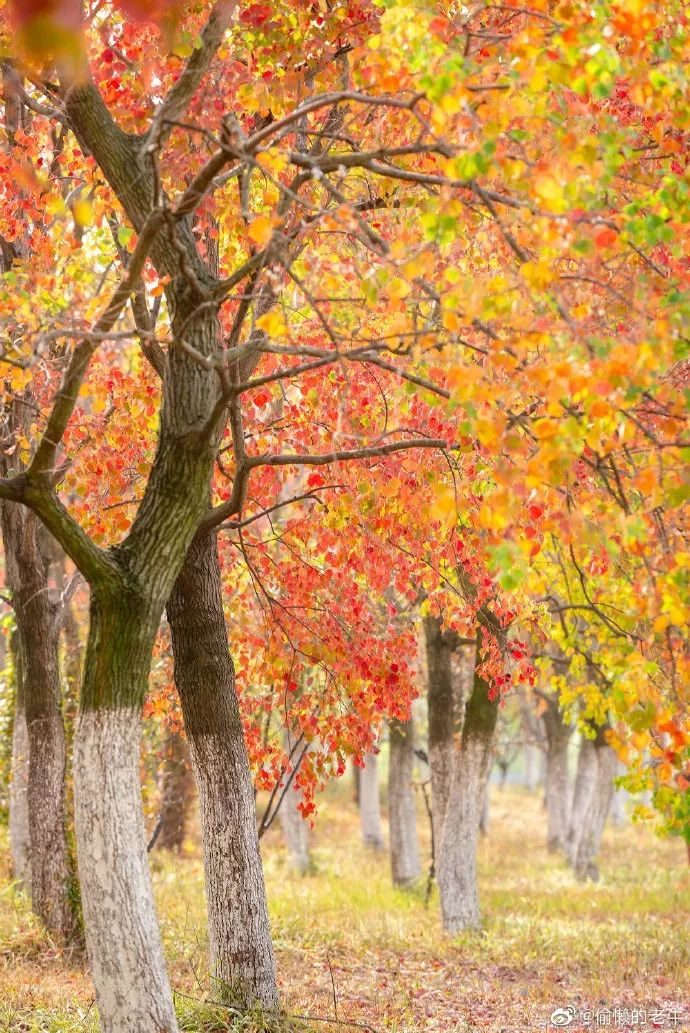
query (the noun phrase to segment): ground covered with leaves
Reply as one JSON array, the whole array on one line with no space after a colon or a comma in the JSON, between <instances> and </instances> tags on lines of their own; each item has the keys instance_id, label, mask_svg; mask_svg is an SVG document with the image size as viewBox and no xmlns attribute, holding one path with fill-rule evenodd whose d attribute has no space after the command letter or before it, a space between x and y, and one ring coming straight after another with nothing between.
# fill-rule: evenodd
<instances>
[{"instance_id":1,"label":"ground covered with leaves","mask_svg":"<svg viewBox=\"0 0 690 1033\"><path fill-rule=\"evenodd\" d=\"M508 1033L558 1028L549 1022L555 1008L576 1008L569 1030L608 1028L619 1031L686 1030L690 1024L677 1018L679 1008L690 1006L690 878L684 846L679 840L661 841L637 825L606 830L599 882L578 885L560 858L547 854L540 796L517 788L493 789L490 833L480 846L480 875L486 930L450 941L442 938L435 894L426 907L424 885L409 893L391 888L387 857L368 853L360 844L357 815L344 785L323 800L313 841L314 873L301 878L290 874L278 830L271 830L264 841L266 876L283 1001L291 1016L287 1029L333 1031L365 1029L398 1033L494 1031ZM6 838L3 830L0 879L0 1031L92 1032L98 1029L92 987L82 957L59 950L42 934L8 876ZM183 1031L257 1031L274 1027L255 1016L241 1017L214 1008L204 975L207 963L201 858L194 837L182 857L152 856L158 907Z\"/></svg>"}]
</instances>

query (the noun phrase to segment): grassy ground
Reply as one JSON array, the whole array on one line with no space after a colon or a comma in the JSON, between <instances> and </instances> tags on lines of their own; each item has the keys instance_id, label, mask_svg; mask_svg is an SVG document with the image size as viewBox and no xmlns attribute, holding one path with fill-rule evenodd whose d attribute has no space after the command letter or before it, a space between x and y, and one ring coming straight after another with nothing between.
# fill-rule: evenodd
<instances>
[{"instance_id":1,"label":"grassy ground","mask_svg":"<svg viewBox=\"0 0 690 1033\"><path fill-rule=\"evenodd\" d=\"M647 1016L611 1013L611 1030L652 1030L655 1011L659 1029L689 1030L690 1022L673 1022L671 1007L690 1004L690 876L682 843L659 840L639 826L607 830L601 859L602 879L596 886L576 884L561 860L547 854L544 844L544 819L539 797L517 788L493 789L490 836L480 846L481 889L486 931L447 942L440 934L436 897L426 909L423 890L406 894L391 888L386 857L372 856L360 846L356 814L343 786L323 803L314 840L315 874L302 878L290 875L277 830L265 839L266 875L283 1001L291 1014L317 1017L295 1028L324 1031L356 1029L355 1023L388 1033L499 1031L511 1033L545 1028L555 1006L593 1009L592 1022L573 1020L568 1030L602 1028L606 1008L646 1008ZM5 850L0 871L0 1031L92 1031L97 1029L89 977L79 959L66 957L42 934L8 880ZM193 843L182 858L153 857L154 878L164 938L183 1029L255 1031L255 1019L237 1020L204 1004L206 947L201 864L198 849ZM336 1015L340 1022L319 1021Z\"/></svg>"}]
</instances>

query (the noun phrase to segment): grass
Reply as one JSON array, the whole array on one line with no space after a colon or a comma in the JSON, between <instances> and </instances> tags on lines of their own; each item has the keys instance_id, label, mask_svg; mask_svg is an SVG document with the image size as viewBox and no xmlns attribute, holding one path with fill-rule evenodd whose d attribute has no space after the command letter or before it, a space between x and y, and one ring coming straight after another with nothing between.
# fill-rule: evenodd
<instances>
[{"instance_id":1,"label":"grass","mask_svg":"<svg viewBox=\"0 0 690 1033\"><path fill-rule=\"evenodd\" d=\"M648 1013L672 1005L690 1005L690 874L681 842L659 840L641 826L606 830L601 860L602 877L597 885L576 883L562 860L545 852L545 821L539 796L517 788L493 789L490 835L480 846L479 864L485 931L448 941L440 933L436 898L425 908L423 887L407 894L391 887L387 858L366 852L360 845L356 813L343 786L325 796L313 842L316 873L302 878L290 874L278 832L271 829L264 842L265 869L283 1001L291 1015L316 1017L310 1021L295 1018L287 1027L296 1030L347 1031L344 1019L390 1033L500 1031L508 1033L542 1029L554 1006L647 1008ZM0 1031L93 1033L97 1028L91 985L83 963L60 952L39 929L26 903L9 882L5 848L0 873ZM255 1033L271 1027L258 1016L240 1017L212 1007L205 977L207 958L201 858L194 836L181 858L154 855L152 863L159 913L182 1030ZM340 1023L321 1021L335 1015Z\"/></svg>"}]
</instances>

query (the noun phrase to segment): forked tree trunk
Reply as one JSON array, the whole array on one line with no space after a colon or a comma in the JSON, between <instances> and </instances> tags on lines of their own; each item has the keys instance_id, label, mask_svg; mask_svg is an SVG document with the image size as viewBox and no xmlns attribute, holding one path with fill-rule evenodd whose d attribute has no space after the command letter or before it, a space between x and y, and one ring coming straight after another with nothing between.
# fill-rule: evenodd
<instances>
[{"instance_id":1,"label":"forked tree trunk","mask_svg":"<svg viewBox=\"0 0 690 1033\"><path fill-rule=\"evenodd\" d=\"M175 680L180 697L199 801L207 900L211 971L229 995L244 1006L257 1002L267 1008L276 1008L278 996L261 858L257 833L254 794L235 686L235 673L229 649L223 605L217 545L215 534L195 538L166 607L173 645Z\"/></svg>"},{"instance_id":2,"label":"forked tree trunk","mask_svg":"<svg viewBox=\"0 0 690 1033\"><path fill-rule=\"evenodd\" d=\"M364 765L361 770L360 779L360 819L363 842L366 847L381 852L384 848L384 842L381 824L381 817L379 783L378 758L374 751L369 751L364 758Z\"/></svg>"},{"instance_id":3,"label":"forked tree trunk","mask_svg":"<svg viewBox=\"0 0 690 1033\"><path fill-rule=\"evenodd\" d=\"M28 747L28 773L27 800L31 865L31 897L33 910L49 930L61 939L69 939L77 928L69 893L70 875L65 827L65 734L60 704L58 607L51 598L49 580L49 562L40 537L45 534L36 515L18 504L6 502L2 508L2 525L8 583L12 591L21 655L22 692ZM18 730L20 741L24 734L20 719Z\"/></svg>"},{"instance_id":4,"label":"forked tree trunk","mask_svg":"<svg viewBox=\"0 0 690 1033\"><path fill-rule=\"evenodd\" d=\"M545 791L547 814L547 849L552 852L566 848L570 819L570 789L568 773L568 746L573 727L565 722L557 700L551 697L547 702L547 708L542 716L547 738L545 785Z\"/></svg>"},{"instance_id":5,"label":"forked tree trunk","mask_svg":"<svg viewBox=\"0 0 690 1033\"><path fill-rule=\"evenodd\" d=\"M189 752L185 739L176 731L170 731L166 738L164 750L161 799L155 846L159 849L166 849L179 853L184 843L193 790L193 777L191 772Z\"/></svg>"},{"instance_id":6,"label":"forked tree trunk","mask_svg":"<svg viewBox=\"0 0 690 1033\"><path fill-rule=\"evenodd\" d=\"M30 841L28 803L29 757L29 745L24 702L21 654L18 632L15 630L12 635L11 649L13 661L15 703L12 741L11 778L9 793L9 836L13 876L29 894L31 889Z\"/></svg>"},{"instance_id":7,"label":"forked tree trunk","mask_svg":"<svg viewBox=\"0 0 690 1033\"><path fill-rule=\"evenodd\" d=\"M498 700L489 700L489 687L477 672L476 661L472 691L467 702L460 745L456 753L437 866L442 916L444 930L452 935L466 929L479 928L481 920L476 871L476 858L480 820L488 777L498 713Z\"/></svg>"},{"instance_id":8,"label":"forked tree trunk","mask_svg":"<svg viewBox=\"0 0 690 1033\"><path fill-rule=\"evenodd\" d=\"M437 617L427 616L424 621L427 670L428 754L431 782L433 835L437 867L444 822L450 790L454 759L454 738L456 730L456 719L452 667L452 649Z\"/></svg>"},{"instance_id":9,"label":"forked tree trunk","mask_svg":"<svg viewBox=\"0 0 690 1033\"><path fill-rule=\"evenodd\" d=\"M569 857L576 876L579 880L591 879L595 881L600 877L596 861L602 836L613 793L613 782L616 772L617 759L614 751L607 743L604 736L605 728L598 728L595 740L583 739L581 744L572 822L569 840Z\"/></svg>"},{"instance_id":10,"label":"forked tree trunk","mask_svg":"<svg viewBox=\"0 0 690 1033\"><path fill-rule=\"evenodd\" d=\"M393 718L389 723L389 760L388 801L392 879L394 884L405 887L414 883L421 876L421 868L416 818L416 812L413 783L414 757L414 722L412 716L406 723Z\"/></svg>"}]
</instances>

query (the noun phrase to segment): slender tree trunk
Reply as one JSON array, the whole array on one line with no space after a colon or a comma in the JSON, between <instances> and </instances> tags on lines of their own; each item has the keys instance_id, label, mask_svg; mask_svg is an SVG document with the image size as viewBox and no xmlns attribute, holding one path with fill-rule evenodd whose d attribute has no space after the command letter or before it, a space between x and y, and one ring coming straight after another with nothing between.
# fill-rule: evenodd
<instances>
[{"instance_id":1,"label":"slender tree trunk","mask_svg":"<svg viewBox=\"0 0 690 1033\"><path fill-rule=\"evenodd\" d=\"M412 885L421 875L421 866L417 830L413 782L414 756L414 723L411 715L407 723L394 719L389 722L389 763L388 798L392 878L395 885L404 886Z\"/></svg>"},{"instance_id":2,"label":"slender tree trunk","mask_svg":"<svg viewBox=\"0 0 690 1033\"><path fill-rule=\"evenodd\" d=\"M581 880L591 879L595 881L600 877L596 860L606 819L611 802L617 759L614 751L605 741L603 728L598 728L595 740L583 739L581 744L571 829L569 840L569 857L577 878Z\"/></svg>"},{"instance_id":3,"label":"slender tree trunk","mask_svg":"<svg viewBox=\"0 0 690 1033\"><path fill-rule=\"evenodd\" d=\"M431 778L432 818L437 864L442 837L442 832L450 790L454 758L454 738L456 730L456 719L451 658L453 650L443 633L440 621L434 617L428 616L424 621L427 666L428 744L429 765Z\"/></svg>"},{"instance_id":4,"label":"slender tree trunk","mask_svg":"<svg viewBox=\"0 0 690 1033\"><path fill-rule=\"evenodd\" d=\"M616 827L621 827L627 824L629 819L626 807L629 795L625 788L621 788L614 786L613 794L609 813L611 824ZM617 777L625 773L625 765L619 761L616 765L615 774Z\"/></svg>"},{"instance_id":5,"label":"slender tree trunk","mask_svg":"<svg viewBox=\"0 0 690 1033\"><path fill-rule=\"evenodd\" d=\"M364 762L360 777L360 817L363 842L366 847L379 851L384 850L384 842L381 824L381 818L379 784L378 756L371 750L365 755Z\"/></svg>"},{"instance_id":6,"label":"slender tree trunk","mask_svg":"<svg viewBox=\"0 0 690 1033\"><path fill-rule=\"evenodd\" d=\"M28 798L29 764L29 747L24 700L21 652L18 632L15 630L12 635L11 649L13 661L15 700L11 765L11 780L9 798L9 833L13 875L28 893L31 889L31 867Z\"/></svg>"},{"instance_id":7,"label":"slender tree trunk","mask_svg":"<svg viewBox=\"0 0 690 1033\"><path fill-rule=\"evenodd\" d=\"M38 517L22 506L7 502L2 506L2 525L8 580L12 593L20 645L23 701L28 747L28 771L27 800L31 863L31 896L33 910L50 931L62 939L69 939L77 928L69 893L70 875L65 827L65 735L60 703L58 606L51 598L49 579L49 562L40 537L43 533ZM18 735L21 741L23 732L20 715Z\"/></svg>"},{"instance_id":8,"label":"slender tree trunk","mask_svg":"<svg viewBox=\"0 0 690 1033\"><path fill-rule=\"evenodd\" d=\"M279 810L279 817L283 835L288 852L290 866L297 874L304 875L309 872L311 865L309 827L298 808L302 798L301 789L294 789L292 785L287 791L281 802Z\"/></svg>"},{"instance_id":9,"label":"slender tree trunk","mask_svg":"<svg viewBox=\"0 0 690 1033\"><path fill-rule=\"evenodd\" d=\"M474 680L471 695L467 702L460 746L456 754L438 861L438 880L444 930L452 935L462 930L480 927L480 913L476 869L476 857L480 819L489 770L498 713L498 700L489 700L489 687L478 673L475 659Z\"/></svg>"},{"instance_id":10,"label":"slender tree trunk","mask_svg":"<svg viewBox=\"0 0 690 1033\"><path fill-rule=\"evenodd\" d=\"M537 746L532 744L526 744L524 751L525 774L524 777L526 788L532 791L536 790L539 783L541 752Z\"/></svg>"},{"instance_id":11,"label":"slender tree trunk","mask_svg":"<svg viewBox=\"0 0 690 1033\"><path fill-rule=\"evenodd\" d=\"M557 699L549 699L543 717L547 740L545 788L548 827L547 832L547 847L550 852L565 849L570 821L570 791L568 773L568 744L573 728L564 721Z\"/></svg>"},{"instance_id":12,"label":"slender tree trunk","mask_svg":"<svg viewBox=\"0 0 690 1033\"><path fill-rule=\"evenodd\" d=\"M186 741L178 731L169 731L164 747L163 768L161 782L162 787L158 829L158 833L155 844L157 848L180 852L184 842L193 790L193 777L191 772L189 752Z\"/></svg>"},{"instance_id":13,"label":"slender tree trunk","mask_svg":"<svg viewBox=\"0 0 690 1033\"><path fill-rule=\"evenodd\" d=\"M229 648L223 607L219 561L215 534L196 537L166 607L173 644L175 674L199 798L207 899L211 971L235 999L246 1005L257 1002L272 1009L279 1003L256 821L254 794L235 687L235 674Z\"/></svg>"}]
</instances>

